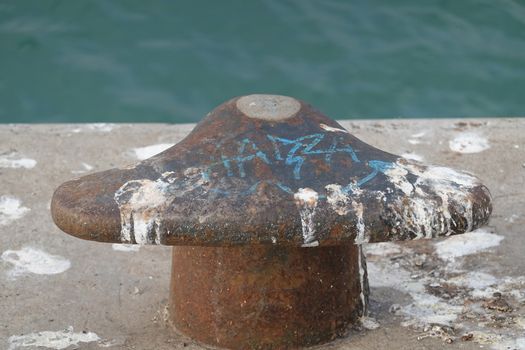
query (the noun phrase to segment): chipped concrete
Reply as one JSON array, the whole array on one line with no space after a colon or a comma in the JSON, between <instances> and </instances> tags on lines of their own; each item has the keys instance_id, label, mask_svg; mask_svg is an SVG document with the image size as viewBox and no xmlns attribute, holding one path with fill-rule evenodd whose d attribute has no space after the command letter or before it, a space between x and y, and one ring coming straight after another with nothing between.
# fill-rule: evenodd
<instances>
[{"instance_id":1,"label":"chipped concrete","mask_svg":"<svg viewBox=\"0 0 525 350\"><path fill-rule=\"evenodd\" d=\"M364 325L368 330L350 332L349 336L316 349L461 349L521 349L524 343L525 317L524 303L525 247L525 119L342 121L342 126L367 143L396 154L418 154L427 162L475 173L488 187L493 195L494 209L490 226L469 236L470 240L447 238L438 242L425 241L370 245L366 247L371 285L370 314ZM83 349L200 349L204 348L168 328L165 322L171 251L170 247L142 246L139 251L115 248L111 245L79 240L62 233L52 223L49 212L49 202L54 188L71 177L71 172L81 169L89 172L137 162L135 149L149 145L169 144L180 141L191 129L193 125L167 125L88 124L84 125L0 125L0 154L15 153L36 161L34 168L0 168L0 196L16 197L29 212L0 226L0 254L30 247L71 261L70 268L54 275L24 274L15 279L8 277L14 264L0 260L0 348L35 349L20 345L25 336L45 335L71 329L81 339L81 334L95 334L100 339L71 345ZM491 147L476 153L459 153L450 149L448 142L464 132L483 136ZM334 205L343 210L352 203L339 203L334 196ZM82 162L93 166L94 170L82 169ZM429 299L435 302L430 308L426 304Z\"/></svg>"}]
</instances>

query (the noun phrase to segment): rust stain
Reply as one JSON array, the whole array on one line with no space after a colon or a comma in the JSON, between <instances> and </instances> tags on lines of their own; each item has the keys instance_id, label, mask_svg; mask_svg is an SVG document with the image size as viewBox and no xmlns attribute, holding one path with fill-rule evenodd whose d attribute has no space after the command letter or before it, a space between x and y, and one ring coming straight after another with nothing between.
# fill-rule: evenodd
<instances>
[{"instance_id":1,"label":"rust stain","mask_svg":"<svg viewBox=\"0 0 525 350\"><path fill-rule=\"evenodd\" d=\"M335 247L297 248L286 248L275 246L227 247L173 247L170 312L171 320L178 330L201 342L231 349L281 349L312 345L329 341L338 336L346 334L347 326L357 322L362 312L360 294L361 290L357 268L357 246L350 243Z\"/></svg>"}]
</instances>

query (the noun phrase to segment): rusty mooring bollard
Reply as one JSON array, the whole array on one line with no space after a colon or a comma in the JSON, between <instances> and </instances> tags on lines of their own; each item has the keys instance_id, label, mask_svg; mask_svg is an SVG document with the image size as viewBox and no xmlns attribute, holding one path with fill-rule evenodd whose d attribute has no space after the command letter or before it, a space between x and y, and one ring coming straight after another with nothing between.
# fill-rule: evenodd
<instances>
[{"instance_id":1,"label":"rusty mooring bollard","mask_svg":"<svg viewBox=\"0 0 525 350\"><path fill-rule=\"evenodd\" d=\"M361 243L438 237L470 231L486 223L492 210L489 191L472 175L439 166L426 166L379 150L360 141L337 123L305 103L290 97L270 95L251 95L233 99L219 106L202 120L188 136L170 149L128 168L107 170L64 183L55 192L52 202L52 218L63 231L83 239L117 243L174 245L170 301L170 318L177 329L201 342L227 348L286 348L319 344L345 334L349 325L355 324L365 315L368 296L366 262L361 250Z\"/></svg>"}]
</instances>

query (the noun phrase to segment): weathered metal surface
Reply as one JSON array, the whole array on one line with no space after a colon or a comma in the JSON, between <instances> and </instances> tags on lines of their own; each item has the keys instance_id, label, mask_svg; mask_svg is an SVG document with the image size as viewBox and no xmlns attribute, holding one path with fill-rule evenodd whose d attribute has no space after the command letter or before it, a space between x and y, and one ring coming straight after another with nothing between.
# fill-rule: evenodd
<instances>
[{"instance_id":1,"label":"weathered metal surface","mask_svg":"<svg viewBox=\"0 0 525 350\"><path fill-rule=\"evenodd\" d=\"M303 102L280 96L252 95L227 101L207 115L184 140L162 153L130 167L100 172L65 183L56 190L52 202L52 213L56 224L64 231L81 238L100 241L147 244L224 246L246 244L273 244L293 246L335 245L344 242L372 242L426 238L470 231L486 223L491 212L491 201L489 191L472 175L437 166L427 166L381 151L357 139L337 123Z\"/></svg>"},{"instance_id":2,"label":"weathered metal surface","mask_svg":"<svg viewBox=\"0 0 525 350\"><path fill-rule=\"evenodd\" d=\"M170 299L170 319L178 330L201 342L231 349L283 349L317 344L331 340L346 333L349 324L356 324L363 311L363 301L367 296L366 286L362 293L358 268L358 247L350 242L339 246L310 248L269 246L225 247L174 247Z\"/></svg>"}]
</instances>

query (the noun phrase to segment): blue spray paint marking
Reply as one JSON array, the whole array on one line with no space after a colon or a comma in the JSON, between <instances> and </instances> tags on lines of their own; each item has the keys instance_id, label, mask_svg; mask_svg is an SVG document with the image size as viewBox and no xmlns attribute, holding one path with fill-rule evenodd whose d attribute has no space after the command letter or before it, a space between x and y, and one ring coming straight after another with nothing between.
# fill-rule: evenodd
<instances>
[{"instance_id":1,"label":"blue spray paint marking","mask_svg":"<svg viewBox=\"0 0 525 350\"><path fill-rule=\"evenodd\" d=\"M276 138L271 135L267 135L267 137L271 142L273 146L274 150L274 155L276 160L283 160L277 142L278 142L277 138Z\"/></svg>"},{"instance_id":2,"label":"blue spray paint marking","mask_svg":"<svg viewBox=\"0 0 525 350\"><path fill-rule=\"evenodd\" d=\"M273 160L280 161L284 161L286 165L294 166L293 171L293 175L296 180L300 180L302 166L306 159L312 155L324 155L326 163L331 164L333 154L340 152L349 154L353 162L359 163L361 162L357 155L356 151L349 145L338 147L339 139L333 138L330 146L326 149L314 149L324 138L326 134L320 133L300 137L296 139L290 139L268 135L267 136L274 148ZM203 180L209 183L212 169L218 165L222 165L225 169L229 177L234 176L233 163L237 165L240 178L246 177L246 173L244 167L245 162L258 158L266 164L271 164L272 160L249 139L245 138L240 142L237 155L232 157L221 156L221 161L209 165L201 174ZM371 160L366 163L372 170L369 174L356 182L349 183L341 189L345 194L349 194L366 184L374 178L380 173L384 173L389 169L394 168L394 163L377 160ZM254 193L261 183L267 183L275 186L284 192L290 194L294 194L291 188L282 183L269 180L260 180L253 184L248 188L240 192L241 195L248 195ZM225 196L231 195L229 191L215 188L209 190ZM284 159L280 147L281 145L292 146ZM319 199L325 199L327 195L319 195Z\"/></svg>"},{"instance_id":3,"label":"blue spray paint marking","mask_svg":"<svg viewBox=\"0 0 525 350\"><path fill-rule=\"evenodd\" d=\"M329 149L313 150L310 149L313 147L306 147L302 154L310 155L314 154L318 155L321 154L325 154L325 158L326 160L326 156L330 156L329 159L331 162L331 156L335 153L340 152L344 152L350 154L351 157L354 162L361 162L358 158L356 153L352 147L348 145L344 146L345 147L338 148L337 145L338 140L333 138L332 143L332 144Z\"/></svg>"},{"instance_id":4,"label":"blue spray paint marking","mask_svg":"<svg viewBox=\"0 0 525 350\"><path fill-rule=\"evenodd\" d=\"M265 183L276 186L277 187L281 190L287 193L292 194L294 193L289 187L285 185L280 182L276 182L271 180L261 180L252 185L248 190L241 192L241 194L246 195L254 193L257 188L261 183Z\"/></svg>"},{"instance_id":5,"label":"blue spray paint marking","mask_svg":"<svg viewBox=\"0 0 525 350\"><path fill-rule=\"evenodd\" d=\"M234 172L232 168L232 163L236 163L239 173L239 177L245 177L246 175L244 167L244 162L253 160L254 158L258 158L267 164L271 164L270 160L264 152L259 149L255 143L248 139L243 139L239 145L238 154L233 157L227 157L223 155L221 157L221 161L212 163L208 165L206 169L202 172L202 176L203 180L208 181L210 180L211 170L218 165L222 165L226 170L227 176L231 177L234 176ZM245 155L247 145L251 145L251 150L255 152L247 155Z\"/></svg>"},{"instance_id":6,"label":"blue spray paint marking","mask_svg":"<svg viewBox=\"0 0 525 350\"><path fill-rule=\"evenodd\" d=\"M372 172L361 179L359 181L350 183L343 188L342 189L343 193L348 195L368 182L374 178L380 173L384 173L388 170L394 168L394 163L390 162L386 162L377 160L368 161L368 166L373 169ZM249 195L255 193L256 189L260 184L265 183L275 186L284 192L290 194L296 193L292 189L281 182L277 182L270 180L260 180L255 183L245 190L239 192L240 195ZM212 188L210 191L226 196L230 196L230 192L228 191L216 188ZM326 199L326 195L320 195L317 197L320 199Z\"/></svg>"},{"instance_id":7,"label":"blue spray paint marking","mask_svg":"<svg viewBox=\"0 0 525 350\"><path fill-rule=\"evenodd\" d=\"M378 160L368 160L368 166L374 170L369 174L355 183L350 183L341 190L345 193L348 194L352 192L357 188L359 188L377 176L379 172L384 173L389 169L393 168L394 164L390 162L386 162Z\"/></svg>"},{"instance_id":8,"label":"blue spray paint marking","mask_svg":"<svg viewBox=\"0 0 525 350\"><path fill-rule=\"evenodd\" d=\"M312 149L315 147L322 141L326 134L319 133L301 137L296 139L290 139L268 135L267 138L272 142L274 149L274 155L276 159L283 160L278 143L286 145L292 145L292 148L289 150L285 160L285 165L294 165L293 174L295 179L301 179L301 169L306 157L304 156L317 155L325 155L325 161L330 165L332 155L337 152L344 152L349 154L354 162L360 162L354 149L349 145L339 148L337 146L338 140L334 138L331 145L328 149ZM312 140L308 143L302 142L306 140Z\"/></svg>"},{"instance_id":9,"label":"blue spray paint marking","mask_svg":"<svg viewBox=\"0 0 525 350\"><path fill-rule=\"evenodd\" d=\"M203 182L208 183L210 180L210 170L211 172L210 168L207 168L207 169L201 172L201 175Z\"/></svg>"},{"instance_id":10,"label":"blue spray paint marking","mask_svg":"<svg viewBox=\"0 0 525 350\"><path fill-rule=\"evenodd\" d=\"M230 192L228 191L217 188L211 188L210 191L221 195L228 196L230 195Z\"/></svg>"},{"instance_id":11,"label":"blue spray paint marking","mask_svg":"<svg viewBox=\"0 0 525 350\"><path fill-rule=\"evenodd\" d=\"M222 162L227 171L227 175L229 176L233 176L233 172L231 168L231 160L228 158L224 156L221 156L222 160Z\"/></svg>"},{"instance_id":12,"label":"blue spray paint marking","mask_svg":"<svg viewBox=\"0 0 525 350\"><path fill-rule=\"evenodd\" d=\"M332 139L332 143L330 147L325 155L325 161L327 164L331 164L332 156L333 153L335 153L337 146L338 141L336 140L338 139L334 138Z\"/></svg>"},{"instance_id":13,"label":"blue spray paint marking","mask_svg":"<svg viewBox=\"0 0 525 350\"><path fill-rule=\"evenodd\" d=\"M335 152L345 152L350 154L353 161L357 163L361 162L360 161L357 156L356 152L351 146L347 145L342 148L337 148L336 147Z\"/></svg>"},{"instance_id":14,"label":"blue spray paint marking","mask_svg":"<svg viewBox=\"0 0 525 350\"><path fill-rule=\"evenodd\" d=\"M300 179L300 173L302 165L306 159L301 155L296 155L296 152L302 147L304 147L303 154L309 154L304 151L309 151L319 143L323 139L324 135L322 134L313 134L298 138L293 140L284 138L267 135L267 137L272 143L274 147L275 155L276 159L282 160L282 157L277 142L286 145L293 145L289 151L286 157L285 162L286 165L295 165L293 172L295 179ZM303 143L303 141L308 139L314 139L309 143Z\"/></svg>"},{"instance_id":15,"label":"blue spray paint marking","mask_svg":"<svg viewBox=\"0 0 525 350\"><path fill-rule=\"evenodd\" d=\"M252 142L248 139L243 139L240 146L238 151L239 155L233 158L231 158L237 162L240 177L245 177L246 175L244 168L244 162L252 160L257 157L263 161L267 164L271 164L266 154L257 147L255 143ZM249 155L243 156L245 152L246 146L250 143L252 150L256 154L250 153ZM227 176L232 176L231 174Z\"/></svg>"},{"instance_id":16,"label":"blue spray paint marking","mask_svg":"<svg viewBox=\"0 0 525 350\"><path fill-rule=\"evenodd\" d=\"M279 188L285 192L290 193L288 194L293 194L294 192L287 186L279 182L275 184L279 187Z\"/></svg>"},{"instance_id":17,"label":"blue spray paint marking","mask_svg":"<svg viewBox=\"0 0 525 350\"><path fill-rule=\"evenodd\" d=\"M252 185L247 189L239 192L242 195L249 195L255 193L255 192L257 188L260 184L265 183L276 186L278 188L284 192L288 193L289 194L294 194L294 192L287 186L280 182L276 182L271 180L260 180L262 181L258 181ZM216 188L211 188L210 191L214 192L221 195L228 196L231 194L230 191L225 190Z\"/></svg>"}]
</instances>

